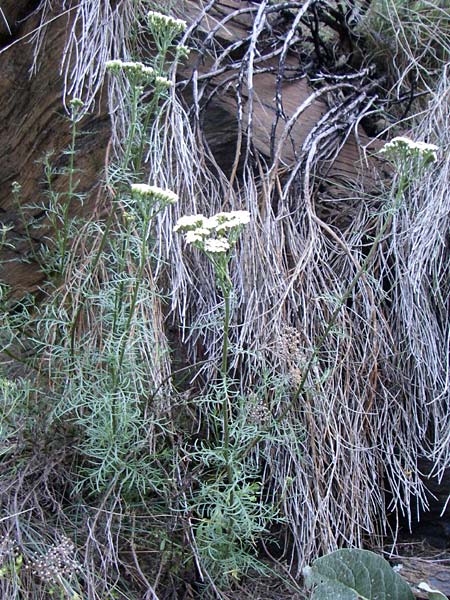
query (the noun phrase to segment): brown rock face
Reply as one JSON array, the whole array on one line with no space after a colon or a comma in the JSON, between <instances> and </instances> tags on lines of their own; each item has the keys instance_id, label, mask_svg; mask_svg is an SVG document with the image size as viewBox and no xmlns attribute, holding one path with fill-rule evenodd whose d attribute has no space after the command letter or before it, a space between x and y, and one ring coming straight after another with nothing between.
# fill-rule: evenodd
<instances>
[{"instance_id":1,"label":"brown rock face","mask_svg":"<svg viewBox=\"0 0 450 600\"><path fill-rule=\"evenodd\" d=\"M23 18L33 10L33 5L37 4L28 0L4 0L1 5L0 18L0 39L4 40L6 44L10 42L12 38L16 35L18 26L18 21Z\"/></svg>"},{"instance_id":2,"label":"brown rock face","mask_svg":"<svg viewBox=\"0 0 450 600\"><path fill-rule=\"evenodd\" d=\"M3 248L0 275L13 289L16 294L34 290L43 276L32 256L45 236L51 235L45 209L47 189L44 180L43 158L51 153L51 163L57 169L63 166L65 159L62 153L70 141L69 125L64 111L62 99L63 82L60 73L60 63L66 39L68 15L55 13L47 28L38 61L37 74L30 74L34 58L34 44L30 42L30 35L39 25L39 14L33 14L17 25L15 20L33 6L29 2L1 4L14 35L7 40L0 56L0 67L2 74L0 81L0 103L3 117L0 122L0 216L4 225L11 229L8 234L8 246ZM102 171L104 150L108 136L108 117L104 112L83 121L81 129L90 133L79 138L77 155L78 167L83 173L83 179L78 190L88 194L95 189ZM13 181L20 184L20 210L11 192ZM56 190L64 188L63 177L54 176L52 184ZM84 210L91 210L88 202Z\"/></svg>"},{"instance_id":3,"label":"brown rock face","mask_svg":"<svg viewBox=\"0 0 450 600\"><path fill-rule=\"evenodd\" d=\"M62 154L69 141L69 124L64 119L62 96L63 83L60 68L72 12L56 8L47 21L39 56L37 71L30 76L34 58L33 32L40 26L40 13L33 13L36 2L2 2L4 47L0 57L0 101L3 113L0 128L2 143L0 151L0 213L3 223L12 228L8 235L10 246L2 249L4 263L0 268L0 275L13 289L16 294L35 289L42 276L32 257L30 240L37 248L44 237L50 235L45 208L46 187L43 181L42 159L49 153L53 153L52 164L57 167L65 166ZM264 66L267 70L256 74L251 88L247 85L243 91L244 115L251 116L253 145L264 157L274 154L285 169L293 168L297 159L297 152L328 109L320 94L310 99L312 91L304 78L283 83L281 90L285 119L280 121L277 106L277 59L272 58ZM236 94L233 87L226 86L204 107L202 117L205 133L219 164L229 173L236 163L238 131ZM84 172L79 191L88 195L84 210L91 213L103 167L104 154L108 139L108 118L103 105L97 114L83 121L82 129L91 133L79 139L78 166ZM253 2L218 2L210 16L201 23L200 30L206 35L217 26L218 19L238 8L253 11L229 20L226 27L214 32L222 44L232 44L246 36L255 14ZM361 163L356 139L351 135L326 167L328 179L343 177L348 181L358 179L362 171L368 176L367 167ZM179 70L179 79L189 81L194 77L206 82L208 87L201 90L204 95L213 86L222 85L226 72L210 77L209 72L214 65L212 59L200 59L194 54L189 65ZM199 2L185 2L179 9L185 19L195 20L201 12ZM20 202L23 208L20 212L11 195L11 186L16 180L21 186ZM56 176L53 182L55 189L64 189L63 178ZM361 141L366 145L370 140L362 134ZM190 90L186 88L185 98L190 98Z\"/></svg>"}]
</instances>

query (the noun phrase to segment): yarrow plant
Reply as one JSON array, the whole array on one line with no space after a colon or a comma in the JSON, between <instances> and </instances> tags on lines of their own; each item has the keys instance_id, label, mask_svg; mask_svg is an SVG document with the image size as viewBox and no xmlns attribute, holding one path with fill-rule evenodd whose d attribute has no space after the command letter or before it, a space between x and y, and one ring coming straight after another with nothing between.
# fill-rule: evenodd
<instances>
[{"instance_id":1,"label":"yarrow plant","mask_svg":"<svg viewBox=\"0 0 450 600\"><path fill-rule=\"evenodd\" d=\"M221 212L211 217L206 217L200 214L189 216L184 216L180 218L174 228L175 232L182 232L186 233L185 239L186 243L192 244L206 253L224 253L231 249L236 243L239 236L244 226L250 222L250 212L243 210L227 212Z\"/></svg>"},{"instance_id":2,"label":"yarrow plant","mask_svg":"<svg viewBox=\"0 0 450 600\"><path fill-rule=\"evenodd\" d=\"M223 336L219 385L212 387L212 396L221 414L211 414L212 422L222 422L221 433L211 448L207 442L196 454L198 459L207 465L217 465L216 474L209 474L194 497L191 509L197 512L196 541L203 560L215 574L218 579L228 585L252 568L264 571L263 565L258 562L255 556L255 540L267 530L267 526L277 517L272 505L265 504L261 497L262 491L257 470L251 462L242 461L242 449L248 442L254 431L245 420L250 400L244 397L239 401L234 388L236 382L228 378L228 363L230 316L230 301L233 286L229 271L229 265L233 255L232 251L245 227L250 221L250 214L247 210L220 212L210 218L200 214L180 217L173 231L185 234L185 241L202 252L212 264L218 285L223 295Z\"/></svg>"},{"instance_id":3,"label":"yarrow plant","mask_svg":"<svg viewBox=\"0 0 450 600\"><path fill-rule=\"evenodd\" d=\"M433 144L418 141L414 141L409 138L399 136L386 143L379 153L392 163L399 176L397 191L394 197L393 209L395 210L399 207L410 184L414 178L418 177L434 163L438 160L438 155L439 147Z\"/></svg>"},{"instance_id":4,"label":"yarrow plant","mask_svg":"<svg viewBox=\"0 0 450 600\"><path fill-rule=\"evenodd\" d=\"M139 61L126 61L119 59L110 60L106 62L106 70L113 76L118 78L124 97L128 97L129 103L129 121L130 125L127 138L124 143L125 150L122 167L126 169L130 167L135 172L140 171L150 123L157 118L162 105L161 100L166 100L173 83L167 76L167 63L177 61L188 56L190 50L183 45L175 43L175 38L185 30L187 26L185 21L151 10L147 15L148 29L153 37L156 48L156 52L151 65L147 65ZM149 100L147 92L149 86L153 88L153 93Z\"/></svg>"},{"instance_id":5,"label":"yarrow plant","mask_svg":"<svg viewBox=\"0 0 450 600\"><path fill-rule=\"evenodd\" d=\"M152 29L155 28L159 30L172 31L177 33L177 34L181 33L186 29L187 25L186 21L167 15L161 13L156 11L149 11L147 14L148 23Z\"/></svg>"},{"instance_id":6,"label":"yarrow plant","mask_svg":"<svg viewBox=\"0 0 450 600\"><path fill-rule=\"evenodd\" d=\"M174 39L186 30L187 24L184 20L175 18L156 11L148 11L147 18L148 27L154 38L158 51L159 60L154 64L159 76L163 73L165 57L168 51L173 45ZM188 56L188 50L182 45L180 49L177 53L178 57L181 58Z\"/></svg>"},{"instance_id":7,"label":"yarrow plant","mask_svg":"<svg viewBox=\"0 0 450 600\"><path fill-rule=\"evenodd\" d=\"M170 67L189 52L174 39L186 29L186 22L152 12L148 17L149 29L155 33L150 57L140 58L140 44L114 45L115 52L124 52L103 65L110 83L113 126L112 153L106 152L106 186L98 192L106 197L109 210L91 214L87 220L75 204L83 203L83 177L77 166L77 126L87 109L76 96L68 104L72 136L61 167L56 171L48 157L45 162L49 200L42 207L52 229L47 249L38 248L36 255L47 277L42 286L42 305L36 306L32 297L20 300L12 315L7 304L9 290L0 281L2 366L9 359L26 363L27 378L19 386L0 376L0 453L6 464L17 451L18 469L22 467L20 453L33 456L33 446L45 448L45 453L25 479L11 470L2 484L3 530L16 528L20 534L17 550L11 541L0 539L0 596L5 598L36 597L54 593L72 599L90 596L107 599L129 596L130 580L124 582L118 572L123 545L115 534L127 523L133 538L148 551L146 535L135 533L128 508L144 501L151 517L152 534L160 513L169 513L179 500L169 496L175 453L167 437L170 431L167 407L173 391L170 374L170 353L163 326L163 288L160 265L165 261L158 238L157 215L172 208L179 198L164 176L155 177L144 157L160 149L157 141L165 112L170 110L172 81L168 77ZM74 467L70 477L71 495L76 504L53 502L54 509L47 523L33 512L43 497L44 513L53 492L45 486L66 485L65 469L69 464ZM61 519L68 536L29 559L29 547L41 548L41 534ZM78 527L88 510L94 534L88 539ZM10 247L9 226L0 226L0 247ZM64 438L71 443L53 460L50 449ZM15 515L9 501L18 484L21 504ZM75 539L88 574L83 573L75 558L75 544L69 540ZM109 540L99 561L96 539ZM142 32L142 10L136 11L136 36ZM22 346L31 352L24 358L15 351ZM13 185L13 199L21 193L19 184ZM45 492L34 494L36 480ZM83 594L69 593L69 589L83 588ZM101 511L110 509L109 518L104 520ZM53 375L34 378L33 372ZM136 49L135 61L126 53ZM23 555L28 569L20 568ZM155 532L155 543L160 550L160 540ZM38 247L29 235L31 248ZM162 550L161 559L164 564L167 556ZM178 568L185 569L184 559Z\"/></svg>"},{"instance_id":8,"label":"yarrow plant","mask_svg":"<svg viewBox=\"0 0 450 600\"><path fill-rule=\"evenodd\" d=\"M393 161L404 160L417 160L426 165L427 164L437 161L439 147L433 144L418 141L414 141L406 137L399 136L394 138L389 142L380 150L380 154Z\"/></svg>"}]
</instances>

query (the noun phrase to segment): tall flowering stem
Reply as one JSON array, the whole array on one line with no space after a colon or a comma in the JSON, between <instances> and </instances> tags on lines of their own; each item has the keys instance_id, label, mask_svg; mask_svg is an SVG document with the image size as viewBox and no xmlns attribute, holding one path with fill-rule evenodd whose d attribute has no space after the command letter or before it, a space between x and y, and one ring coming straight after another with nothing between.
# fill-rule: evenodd
<instances>
[{"instance_id":1,"label":"tall flowering stem","mask_svg":"<svg viewBox=\"0 0 450 600\"><path fill-rule=\"evenodd\" d=\"M113 380L114 387L118 384L118 376L123 363L127 341L131 331L131 325L136 308L139 291L143 280L144 272L148 257L148 244L151 231L151 224L157 213L178 201L178 197L173 191L145 184L131 184L131 198L137 205L143 219L142 228L142 243L140 259L138 267L138 274L132 292L129 311L125 327L126 336L123 336L119 350L119 356L117 372L114 375Z\"/></svg>"},{"instance_id":2,"label":"tall flowering stem","mask_svg":"<svg viewBox=\"0 0 450 600\"><path fill-rule=\"evenodd\" d=\"M236 244L244 226L250 222L250 214L246 211L220 212L212 217L205 217L201 214L181 217L175 226L174 231L184 232L186 242L194 246L204 253L213 266L217 284L222 293L224 306L222 354L220 370L221 382L223 389L222 414L223 453L229 483L233 482L233 471L230 459L230 432L231 410L228 389L228 357L231 304L232 283L229 272L229 264L232 257L232 250Z\"/></svg>"},{"instance_id":3,"label":"tall flowering stem","mask_svg":"<svg viewBox=\"0 0 450 600\"><path fill-rule=\"evenodd\" d=\"M169 15L166 15L156 11L149 11L147 14L148 27L153 36L158 52L155 67L159 75L164 74L164 65L168 51L174 44L174 39L186 30L187 25L184 20L175 18Z\"/></svg>"},{"instance_id":4,"label":"tall flowering stem","mask_svg":"<svg viewBox=\"0 0 450 600\"><path fill-rule=\"evenodd\" d=\"M232 478L232 467L230 461L230 435L229 431L230 427L230 416L231 410L229 398L227 377L228 373L228 351L229 339L230 317L230 304L232 287L232 283L229 275L228 264L229 258L226 253L220 253L217 263L213 257L212 261L214 265L218 284L222 292L224 303L223 338L222 346L221 377L223 389L223 402L222 407L224 459L226 464L228 480L231 484Z\"/></svg>"},{"instance_id":5,"label":"tall flowering stem","mask_svg":"<svg viewBox=\"0 0 450 600\"><path fill-rule=\"evenodd\" d=\"M77 125L80 119L80 113L83 103L79 98L73 98L70 103L71 138L71 143L68 152L69 156L67 197L63 207L63 230L60 255L61 256L62 264L61 271L63 272L66 262L66 254L69 241L69 216L70 204L75 194L75 190L76 186L74 182L75 164L75 147L77 135Z\"/></svg>"},{"instance_id":6,"label":"tall flowering stem","mask_svg":"<svg viewBox=\"0 0 450 600\"><path fill-rule=\"evenodd\" d=\"M142 159L141 152L137 152L141 145L140 136L144 135L146 131L140 131L140 123L144 109L142 105L142 96L145 88L152 84L156 91L155 82L156 74L153 68L137 61L123 61L119 59L114 59L106 63L106 68L113 76L120 77L127 81L130 89L129 94L130 120L129 130L127 136L121 168L125 172L131 167L134 172L139 172ZM153 104L150 108L146 108L147 113L153 114ZM158 96L155 92L154 96Z\"/></svg>"}]
</instances>

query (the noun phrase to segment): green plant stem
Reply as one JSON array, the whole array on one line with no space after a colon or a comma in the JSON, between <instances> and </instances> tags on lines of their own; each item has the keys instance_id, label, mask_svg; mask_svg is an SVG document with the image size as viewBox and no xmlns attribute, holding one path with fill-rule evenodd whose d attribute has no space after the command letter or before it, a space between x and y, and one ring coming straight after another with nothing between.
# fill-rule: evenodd
<instances>
[{"instance_id":1,"label":"green plant stem","mask_svg":"<svg viewBox=\"0 0 450 600\"><path fill-rule=\"evenodd\" d=\"M136 156L136 169L140 170L143 161L144 149L146 137L152 116L156 119L159 117L157 110L158 106L159 99L159 95L155 93L152 98L146 110L145 120L144 118L143 125L140 140L139 149Z\"/></svg>"},{"instance_id":2,"label":"green plant stem","mask_svg":"<svg viewBox=\"0 0 450 600\"><path fill-rule=\"evenodd\" d=\"M71 141L69 153L68 182L68 187L66 195L66 200L63 207L63 236L61 244L61 258L62 262L61 267L61 275L63 274L65 266L65 257L67 249L69 234L69 211L74 192L74 183L73 179L74 171L75 149L77 130L77 122L75 117L73 117L71 123Z\"/></svg>"},{"instance_id":3,"label":"green plant stem","mask_svg":"<svg viewBox=\"0 0 450 600\"><path fill-rule=\"evenodd\" d=\"M123 301L125 283L124 282L123 276L126 272L126 258L128 251L128 244L131 233L130 223L128 221L125 236L122 240L120 249L118 266L119 268L119 272L122 276L120 280L118 289L115 294L114 310L112 328L112 334L115 335L120 315L120 311Z\"/></svg>"},{"instance_id":4,"label":"green plant stem","mask_svg":"<svg viewBox=\"0 0 450 600\"><path fill-rule=\"evenodd\" d=\"M128 168L130 161L133 161L132 152L133 146L135 142L138 119L138 109L140 93L138 84L134 80L130 82L132 91L131 96L131 117L130 128L127 139L123 162L123 170L126 172ZM136 171L135 167L133 171Z\"/></svg>"},{"instance_id":5,"label":"green plant stem","mask_svg":"<svg viewBox=\"0 0 450 600\"><path fill-rule=\"evenodd\" d=\"M150 234L150 227L152 219L158 212L151 212L151 208L146 206L144 214L143 231L141 253L136 279L131 298L129 312L119 350L119 358L117 367L114 372L113 377L113 390L116 391L119 381L119 377L124 359L126 347L130 335L131 325L137 304L138 294L143 281L144 272L148 256L148 241Z\"/></svg>"},{"instance_id":6,"label":"green plant stem","mask_svg":"<svg viewBox=\"0 0 450 600\"><path fill-rule=\"evenodd\" d=\"M222 353L221 374L223 389L222 418L223 416L223 437L224 459L226 464L228 481L230 485L233 480L229 449L230 443L229 420L230 420L229 407L228 385L227 381L228 361L229 330L230 320L230 287L225 284L221 286L224 299L224 313L223 336Z\"/></svg>"}]
</instances>

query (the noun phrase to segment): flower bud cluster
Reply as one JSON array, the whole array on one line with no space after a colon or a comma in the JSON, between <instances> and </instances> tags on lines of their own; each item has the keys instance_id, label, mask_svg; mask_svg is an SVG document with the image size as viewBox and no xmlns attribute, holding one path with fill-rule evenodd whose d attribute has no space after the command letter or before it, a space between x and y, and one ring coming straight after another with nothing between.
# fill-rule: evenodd
<instances>
[{"instance_id":1,"label":"flower bud cluster","mask_svg":"<svg viewBox=\"0 0 450 600\"><path fill-rule=\"evenodd\" d=\"M20 553L17 543L7 534L0 538L0 568L9 560L18 558Z\"/></svg>"},{"instance_id":2,"label":"flower bud cluster","mask_svg":"<svg viewBox=\"0 0 450 600\"><path fill-rule=\"evenodd\" d=\"M49 583L57 583L61 577L69 578L81 570L81 566L73 557L75 550L74 544L70 539L63 537L60 543L52 546L49 549L44 555L35 557L27 567L31 572L42 580Z\"/></svg>"},{"instance_id":3,"label":"flower bud cluster","mask_svg":"<svg viewBox=\"0 0 450 600\"><path fill-rule=\"evenodd\" d=\"M114 74L118 74L122 72L127 75L133 75L138 76L144 80L149 81L155 79L155 72L153 68L147 66L140 62L128 61L123 61L119 59L115 59L106 62L106 69Z\"/></svg>"},{"instance_id":4,"label":"flower bud cluster","mask_svg":"<svg viewBox=\"0 0 450 600\"><path fill-rule=\"evenodd\" d=\"M186 30L187 25L184 20L175 18L155 11L148 11L147 16L149 27L164 31L170 31L174 35L179 34Z\"/></svg>"},{"instance_id":5,"label":"flower bud cluster","mask_svg":"<svg viewBox=\"0 0 450 600\"><path fill-rule=\"evenodd\" d=\"M177 194L172 191L167 189L163 189L156 186L152 186L145 184L131 184L131 191L133 196L143 198L152 198L160 201L165 204L175 204L178 200Z\"/></svg>"},{"instance_id":6,"label":"flower bud cluster","mask_svg":"<svg viewBox=\"0 0 450 600\"><path fill-rule=\"evenodd\" d=\"M437 154L439 147L433 144L422 142L416 142L406 137L399 136L394 138L383 147L380 151L380 153L391 159L399 158L417 159L421 159L427 162L435 162L437 159Z\"/></svg>"},{"instance_id":7,"label":"flower bud cluster","mask_svg":"<svg viewBox=\"0 0 450 600\"><path fill-rule=\"evenodd\" d=\"M265 402L263 398L258 397L256 394L252 394L249 398L250 407L248 413L248 418L250 422L256 425L265 425L269 423L271 417L271 413Z\"/></svg>"},{"instance_id":8,"label":"flower bud cluster","mask_svg":"<svg viewBox=\"0 0 450 600\"><path fill-rule=\"evenodd\" d=\"M167 77L161 76L156 76L154 80L155 87L164 90L170 89L173 85L171 79L170 81Z\"/></svg>"},{"instance_id":9,"label":"flower bud cluster","mask_svg":"<svg viewBox=\"0 0 450 600\"><path fill-rule=\"evenodd\" d=\"M193 244L208 253L225 253L235 244L242 227L250 222L250 212L239 210L238 211L224 212L219 213L211 217L206 217L201 214L180 217L175 225L174 230L176 232L180 231L186 233L185 240L188 243Z\"/></svg>"},{"instance_id":10,"label":"flower bud cluster","mask_svg":"<svg viewBox=\"0 0 450 600\"><path fill-rule=\"evenodd\" d=\"M76 110L80 110L84 106L84 102L79 98L75 97L70 100L69 104L72 109L76 111Z\"/></svg>"},{"instance_id":11,"label":"flower bud cluster","mask_svg":"<svg viewBox=\"0 0 450 600\"><path fill-rule=\"evenodd\" d=\"M184 59L188 58L191 51L190 48L182 44L178 44L176 48L177 55L179 59Z\"/></svg>"}]
</instances>

